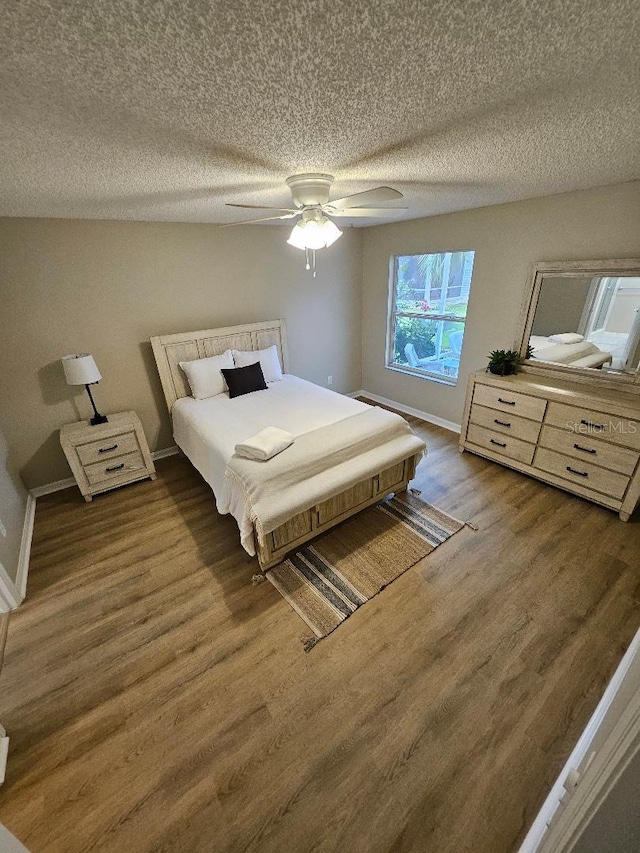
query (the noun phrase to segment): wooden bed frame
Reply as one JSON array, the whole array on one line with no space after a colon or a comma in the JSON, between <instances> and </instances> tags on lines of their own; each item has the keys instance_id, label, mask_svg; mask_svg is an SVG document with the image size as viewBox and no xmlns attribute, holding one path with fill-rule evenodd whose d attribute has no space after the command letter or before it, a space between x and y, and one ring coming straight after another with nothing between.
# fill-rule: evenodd
<instances>
[{"instance_id":1,"label":"wooden bed frame","mask_svg":"<svg viewBox=\"0 0 640 853\"><path fill-rule=\"evenodd\" d=\"M261 536L254 532L257 556L262 570L266 570L280 562L288 552L390 494L404 490L415 474L417 459L413 454L392 467L375 473L370 477L303 512L298 513L268 534ZM191 394L185 375L179 366L179 362L219 355L228 349L257 350L276 344L284 372L288 372L288 359L284 319L250 324L154 337L150 339L167 405L170 413L176 400Z\"/></svg>"}]
</instances>

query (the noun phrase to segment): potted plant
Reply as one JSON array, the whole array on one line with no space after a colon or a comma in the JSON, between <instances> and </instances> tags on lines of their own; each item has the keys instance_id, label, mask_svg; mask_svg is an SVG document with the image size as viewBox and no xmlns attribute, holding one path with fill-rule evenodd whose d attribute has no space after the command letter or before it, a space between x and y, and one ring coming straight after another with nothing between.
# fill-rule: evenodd
<instances>
[{"instance_id":1,"label":"potted plant","mask_svg":"<svg viewBox=\"0 0 640 853\"><path fill-rule=\"evenodd\" d=\"M510 350L495 350L490 353L487 370L493 374L505 376L515 374L520 358L519 352Z\"/></svg>"}]
</instances>

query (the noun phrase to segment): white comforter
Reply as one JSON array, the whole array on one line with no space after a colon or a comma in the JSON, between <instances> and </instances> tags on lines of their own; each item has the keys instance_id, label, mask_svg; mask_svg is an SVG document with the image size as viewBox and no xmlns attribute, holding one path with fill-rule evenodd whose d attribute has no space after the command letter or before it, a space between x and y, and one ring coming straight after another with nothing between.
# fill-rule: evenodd
<instances>
[{"instance_id":1,"label":"white comforter","mask_svg":"<svg viewBox=\"0 0 640 853\"><path fill-rule=\"evenodd\" d=\"M555 344L547 339L539 336L531 336L530 343L534 350L533 357L542 361L571 366L590 367L597 367L611 361L610 353L601 351L594 343L584 340L580 342L571 344Z\"/></svg>"},{"instance_id":2,"label":"white comforter","mask_svg":"<svg viewBox=\"0 0 640 853\"><path fill-rule=\"evenodd\" d=\"M213 490L218 511L222 514L231 513L238 523L242 545L249 554L255 554L251 510L246 494L239 484L225 479L225 473L236 444L245 440L267 426L275 426L288 431L297 437L371 409L365 404L323 388L291 375L286 375L282 381L270 383L267 391L244 395L230 400L227 393L199 401L190 397L182 398L175 403L172 410L174 437L176 442Z\"/></svg>"},{"instance_id":3,"label":"white comforter","mask_svg":"<svg viewBox=\"0 0 640 853\"><path fill-rule=\"evenodd\" d=\"M266 463L233 455L227 467L226 478L241 489L246 499L247 512L261 535L271 532L296 514L353 486L379 471L392 467L412 455L422 454L426 445L413 432L406 421L400 416L377 407L369 407L367 411L356 414L302 435L286 450Z\"/></svg>"}]
</instances>

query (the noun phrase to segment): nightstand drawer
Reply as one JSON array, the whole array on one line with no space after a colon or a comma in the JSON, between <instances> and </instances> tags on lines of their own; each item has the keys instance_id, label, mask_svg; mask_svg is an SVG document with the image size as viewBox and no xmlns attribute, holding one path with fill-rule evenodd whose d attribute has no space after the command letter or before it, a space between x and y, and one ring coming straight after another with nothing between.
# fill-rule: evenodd
<instances>
[{"instance_id":1,"label":"nightstand drawer","mask_svg":"<svg viewBox=\"0 0 640 853\"><path fill-rule=\"evenodd\" d=\"M118 479L139 473L146 472L147 468L140 452L138 451L122 456L118 456L110 460L86 466L84 470L88 481L92 485L104 484L106 481Z\"/></svg>"},{"instance_id":2,"label":"nightstand drawer","mask_svg":"<svg viewBox=\"0 0 640 853\"><path fill-rule=\"evenodd\" d=\"M134 431L132 431L108 438L80 445L76 447L79 458L83 466L109 459L115 456L121 456L125 454L131 453L139 450L138 442Z\"/></svg>"}]
</instances>

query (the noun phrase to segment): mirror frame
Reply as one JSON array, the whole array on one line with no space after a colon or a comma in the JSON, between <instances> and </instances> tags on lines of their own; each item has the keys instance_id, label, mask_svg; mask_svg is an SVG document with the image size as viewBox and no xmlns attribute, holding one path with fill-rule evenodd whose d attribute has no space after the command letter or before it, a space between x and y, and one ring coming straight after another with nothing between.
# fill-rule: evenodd
<instances>
[{"instance_id":1,"label":"mirror frame","mask_svg":"<svg viewBox=\"0 0 640 853\"><path fill-rule=\"evenodd\" d=\"M584 277L585 274L596 275L618 275L622 273L640 275L640 259L621 259L547 262L537 262L532 265L528 277L518 329L518 334L514 346L520 356L520 370L525 373L537 374L551 378L592 384L600 388L613 388L633 393L640 393L640 368L635 374L625 373L603 373L593 368L580 368L540 363L532 364L531 360L526 360L526 353L544 276Z\"/></svg>"}]
</instances>

